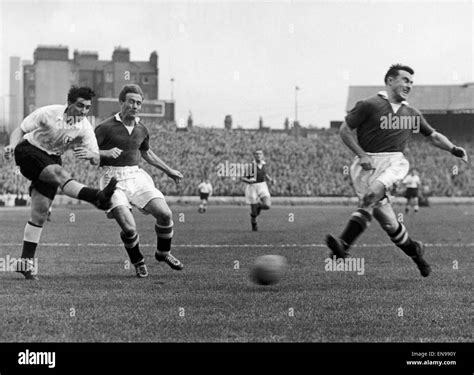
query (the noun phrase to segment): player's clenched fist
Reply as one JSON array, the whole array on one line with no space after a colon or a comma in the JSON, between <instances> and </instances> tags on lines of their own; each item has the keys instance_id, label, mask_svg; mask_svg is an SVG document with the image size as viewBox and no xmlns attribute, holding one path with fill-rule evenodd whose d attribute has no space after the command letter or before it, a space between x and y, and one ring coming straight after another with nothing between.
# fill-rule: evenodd
<instances>
[{"instance_id":1,"label":"player's clenched fist","mask_svg":"<svg viewBox=\"0 0 474 375\"><path fill-rule=\"evenodd\" d=\"M180 182L183 178L183 177L182 173L176 170L171 169L167 174L169 177L173 179L176 183L180 183Z\"/></svg>"},{"instance_id":2,"label":"player's clenched fist","mask_svg":"<svg viewBox=\"0 0 474 375\"><path fill-rule=\"evenodd\" d=\"M375 170L375 168L372 163L372 159L370 156L366 155L362 156L360 159L359 165L360 164L364 170Z\"/></svg>"},{"instance_id":3,"label":"player's clenched fist","mask_svg":"<svg viewBox=\"0 0 474 375\"><path fill-rule=\"evenodd\" d=\"M111 149L107 151L109 151L109 155L108 156L114 159L118 158L121 154L123 151L123 150L116 147L115 147Z\"/></svg>"}]
</instances>

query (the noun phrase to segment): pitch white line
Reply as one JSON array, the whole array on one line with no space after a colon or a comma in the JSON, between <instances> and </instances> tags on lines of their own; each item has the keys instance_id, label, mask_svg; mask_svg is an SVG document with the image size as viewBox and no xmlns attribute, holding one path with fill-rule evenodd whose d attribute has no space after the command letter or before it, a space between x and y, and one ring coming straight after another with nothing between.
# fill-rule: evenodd
<instances>
[{"instance_id":1,"label":"pitch white line","mask_svg":"<svg viewBox=\"0 0 474 375\"><path fill-rule=\"evenodd\" d=\"M326 244L234 244L173 244L172 247L177 248L312 248L310 247L319 248L326 248ZM81 247L85 246L90 247L120 247L124 244L93 243L79 243L75 244L65 243L40 243L41 246L60 247ZM454 244L446 243L433 243L435 244L425 243L425 247L474 247L474 243L462 244L458 243ZM352 246L355 247L372 248L389 247L396 246L390 243L385 243L381 244L359 244ZM22 243L0 243L0 247L15 246L22 246ZM155 247L157 244L140 244L140 247Z\"/></svg>"}]
</instances>

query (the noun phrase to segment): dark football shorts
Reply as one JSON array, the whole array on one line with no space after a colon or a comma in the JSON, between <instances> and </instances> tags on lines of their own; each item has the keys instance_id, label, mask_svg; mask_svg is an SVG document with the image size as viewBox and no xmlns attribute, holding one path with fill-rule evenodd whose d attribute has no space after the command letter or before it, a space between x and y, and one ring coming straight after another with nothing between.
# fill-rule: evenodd
<instances>
[{"instance_id":1,"label":"dark football shorts","mask_svg":"<svg viewBox=\"0 0 474 375\"><path fill-rule=\"evenodd\" d=\"M200 195L200 199L203 200L208 200L209 194L210 193L202 193L201 191Z\"/></svg>"},{"instance_id":2,"label":"dark football shorts","mask_svg":"<svg viewBox=\"0 0 474 375\"><path fill-rule=\"evenodd\" d=\"M17 145L15 149L15 159L16 163L20 168L21 173L32 182L30 186L30 196L33 188L43 195L52 200L54 199L58 187L39 180L40 174L47 165L55 164L62 165L60 155L50 155L42 150L30 144L28 141L24 140Z\"/></svg>"},{"instance_id":3,"label":"dark football shorts","mask_svg":"<svg viewBox=\"0 0 474 375\"><path fill-rule=\"evenodd\" d=\"M405 196L407 199L416 198L418 197L418 188L407 188L405 194Z\"/></svg>"}]
</instances>

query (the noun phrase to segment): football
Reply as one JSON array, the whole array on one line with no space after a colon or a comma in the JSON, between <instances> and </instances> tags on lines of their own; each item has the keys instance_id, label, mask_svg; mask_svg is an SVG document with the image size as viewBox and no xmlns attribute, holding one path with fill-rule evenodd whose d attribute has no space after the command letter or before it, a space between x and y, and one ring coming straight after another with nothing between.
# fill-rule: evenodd
<instances>
[{"instance_id":1,"label":"football","mask_svg":"<svg viewBox=\"0 0 474 375\"><path fill-rule=\"evenodd\" d=\"M250 273L250 279L255 283L261 285L269 285L276 284L283 276L285 272L287 264L286 258L282 256L278 255L264 255L257 258L251 268Z\"/></svg>"}]
</instances>

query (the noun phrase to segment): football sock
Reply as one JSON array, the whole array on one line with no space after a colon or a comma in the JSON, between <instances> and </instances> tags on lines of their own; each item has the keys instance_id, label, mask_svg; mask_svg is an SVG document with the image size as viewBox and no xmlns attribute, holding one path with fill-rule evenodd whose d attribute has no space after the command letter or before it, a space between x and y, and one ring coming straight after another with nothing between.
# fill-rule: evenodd
<instances>
[{"instance_id":1,"label":"football sock","mask_svg":"<svg viewBox=\"0 0 474 375\"><path fill-rule=\"evenodd\" d=\"M123 232L121 232L120 235L130 259L131 263L135 264L143 260L144 258L139 249L139 236L137 232L133 233L131 236L126 234Z\"/></svg>"},{"instance_id":2,"label":"football sock","mask_svg":"<svg viewBox=\"0 0 474 375\"><path fill-rule=\"evenodd\" d=\"M340 237L346 250L350 247L361 233L370 225L371 219L371 214L366 211L367 210L359 209L352 214L348 223L346 227L342 233Z\"/></svg>"},{"instance_id":3,"label":"football sock","mask_svg":"<svg viewBox=\"0 0 474 375\"><path fill-rule=\"evenodd\" d=\"M255 214L250 214L251 218L251 223L253 224L257 224L256 216L257 217Z\"/></svg>"},{"instance_id":4,"label":"football sock","mask_svg":"<svg viewBox=\"0 0 474 375\"><path fill-rule=\"evenodd\" d=\"M158 225L160 224L155 224L155 231L157 235L157 249L159 253L169 253L170 251L172 238L173 236L173 226L174 224L171 220L171 222L168 226Z\"/></svg>"},{"instance_id":5,"label":"football sock","mask_svg":"<svg viewBox=\"0 0 474 375\"><path fill-rule=\"evenodd\" d=\"M389 235L393 243L398 247L406 254L411 257L415 256L417 248L416 244L409 236L405 226L401 223L399 223L399 226L395 232Z\"/></svg>"},{"instance_id":6,"label":"football sock","mask_svg":"<svg viewBox=\"0 0 474 375\"><path fill-rule=\"evenodd\" d=\"M25 227L24 232L24 238L23 247L22 251L21 258L34 258L35 252L40 239L43 227L35 224L30 221L28 221Z\"/></svg>"},{"instance_id":7,"label":"football sock","mask_svg":"<svg viewBox=\"0 0 474 375\"><path fill-rule=\"evenodd\" d=\"M61 186L62 189L65 194L71 197L86 201L92 203L96 201L99 190L85 186L85 185L78 182L73 179L69 179L68 181Z\"/></svg>"}]
</instances>

